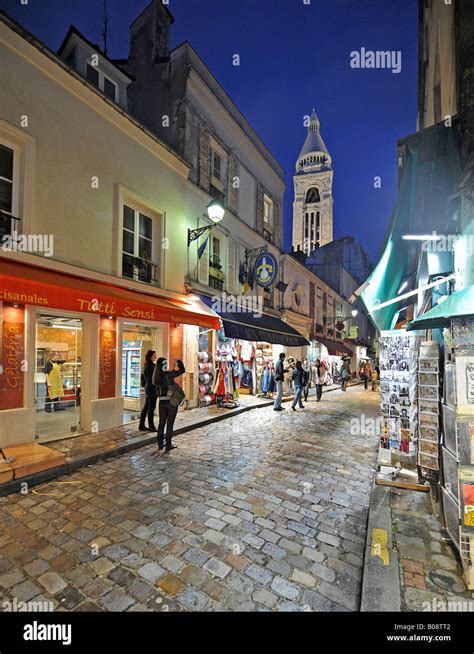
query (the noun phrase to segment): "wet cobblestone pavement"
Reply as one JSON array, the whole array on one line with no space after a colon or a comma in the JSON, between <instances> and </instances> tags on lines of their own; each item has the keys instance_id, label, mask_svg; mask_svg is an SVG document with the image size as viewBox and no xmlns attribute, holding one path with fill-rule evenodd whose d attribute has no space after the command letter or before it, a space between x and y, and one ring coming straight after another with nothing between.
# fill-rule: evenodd
<instances>
[{"instance_id":1,"label":"wet cobblestone pavement","mask_svg":"<svg viewBox=\"0 0 474 654\"><path fill-rule=\"evenodd\" d=\"M83 469L74 474L33 488L29 494L0 497L0 595L2 600L52 601L56 610L149 611L307 611L358 610L367 514L376 456L377 436L350 436L351 417L378 416L378 393L366 393L357 385L346 393L330 392L318 404L311 398L304 410L275 413L271 407L258 409L176 437L177 450L162 454L154 445Z\"/></svg>"}]
</instances>

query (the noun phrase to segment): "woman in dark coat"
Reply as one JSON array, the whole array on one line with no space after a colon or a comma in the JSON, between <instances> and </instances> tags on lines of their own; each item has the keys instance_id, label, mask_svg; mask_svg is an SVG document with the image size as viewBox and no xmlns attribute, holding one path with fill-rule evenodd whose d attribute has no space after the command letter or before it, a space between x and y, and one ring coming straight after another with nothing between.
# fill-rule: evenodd
<instances>
[{"instance_id":1,"label":"woman in dark coat","mask_svg":"<svg viewBox=\"0 0 474 654\"><path fill-rule=\"evenodd\" d=\"M152 350L147 350L145 357L145 361L142 373L142 385L144 385L146 399L145 404L141 412L139 427L139 431L157 431L154 425L154 415L157 399L156 391L152 380L155 367L156 356L156 352ZM147 415L148 417L148 427L146 427L145 422Z\"/></svg>"},{"instance_id":2,"label":"woman in dark coat","mask_svg":"<svg viewBox=\"0 0 474 654\"><path fill-rule=\"evenodd\" d=\"M158 446L160 450L164 448L164 435L166 426L166 437L165 450L169 451L176 448L172 443L173 430L174 424L178 410L178 406L173 406L168 395L168 387L173 384L175 379L185 373L185 368L181 360L177 360L178 370L174 370L168 371L168 361L164 358L160 357L157 361L153 376L153 383L156 387L156 394L158 398L159 406L159 423L157 437Z\"/></svg>"}]
</instances>

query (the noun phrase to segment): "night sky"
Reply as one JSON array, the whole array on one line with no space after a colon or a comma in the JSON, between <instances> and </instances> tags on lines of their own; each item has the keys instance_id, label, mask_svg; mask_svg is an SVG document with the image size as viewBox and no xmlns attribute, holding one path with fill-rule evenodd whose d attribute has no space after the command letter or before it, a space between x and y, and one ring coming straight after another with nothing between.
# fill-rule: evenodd
<instances>
[{"instance_id":1,"label":"night sky","mask_svg":"<svg viewBox=\"0 0 474 654\"><path fill-rule=\"evenodd\" d=\"M314 106L321 122L321 134L333 158L334 176L334 237L352 233L366 249L373 261L377 259L396 196L396 139L415 131L417 106L417 37L418 21L417 0L310 0L310 6L300 0L170 0L168 7L175 18L172 30L172 47L188 39L229 95L285 169L287 181L285 201L285 249L291 248L291 233L294 166L306 135L302 120ZM0 0L0 7L53 49L58 48L70 24L74 24L91 41L101 44L103 0L32 0L24 7L19 0ZM149 4L149 0L109 0L109 56L119 59L128 55L128 27L135 17ZM402 54L402 69L398 75L386 69L352 69L349 64L351 50L399 50ZM232 56L240 54L241 67L232 66ZM375 176L382 177L382 188L376 189L373 182Z\"/></svg>"}]
</instances>

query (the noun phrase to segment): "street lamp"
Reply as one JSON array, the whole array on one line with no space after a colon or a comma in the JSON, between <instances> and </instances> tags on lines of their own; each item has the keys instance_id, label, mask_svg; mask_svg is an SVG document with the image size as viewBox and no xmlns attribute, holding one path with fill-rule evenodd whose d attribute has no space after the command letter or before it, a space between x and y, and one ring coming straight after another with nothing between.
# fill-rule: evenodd
<instances>
[{"instance_id":1,"label":"street lamp","mask_svg":"<svg viewBox=\"0 0 474 654\"><path fill-rule=\"evenodd\" d=\"M354 318L358 315L358 311L357 309L353 309L351 312L352 317L354 317Z\"/></svg>"},{"instance_id":2,"label":"street lamp","mask_svg":"<svg viewBox=\"0 0 474 654\"><path fill-rule=\"evenodd\" d=\"M207 208L208 218L212 221L212 224L195 229L188 229L188 248L190 243L198 239L201 235L207 231L212 229L215 225L222 221L225 213L225 209L221 201L217 199L212 199Z\"/></svg>"}]
</instances>

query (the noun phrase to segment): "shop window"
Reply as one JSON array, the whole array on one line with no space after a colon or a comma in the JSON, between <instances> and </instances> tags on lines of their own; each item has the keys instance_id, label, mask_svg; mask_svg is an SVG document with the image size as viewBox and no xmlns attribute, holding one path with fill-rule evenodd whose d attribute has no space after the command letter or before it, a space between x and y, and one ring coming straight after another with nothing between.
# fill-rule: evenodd
<instances>
[{"instance_id":1,"label":"shop window","mask_svg":"<svg viewBox=\"0 0 474 654\"><path fill-rule=\"evenodd\" d=\"M122 276L149 283L157 281L157 276L158 272L157 265L152 262L153 242L153 220L139 210L124 204L123 209L122 265Z\"/></svg>"}]
</instances>

